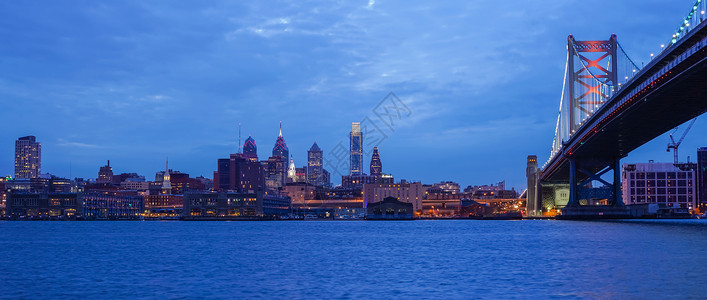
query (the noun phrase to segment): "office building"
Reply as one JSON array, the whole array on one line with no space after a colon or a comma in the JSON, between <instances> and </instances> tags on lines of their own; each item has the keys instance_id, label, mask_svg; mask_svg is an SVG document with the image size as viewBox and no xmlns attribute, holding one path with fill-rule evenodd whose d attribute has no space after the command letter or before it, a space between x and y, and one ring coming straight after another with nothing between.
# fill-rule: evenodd
<instances>
[{"instance_id":1,"label":"office building","mask_svg":"<svg viewBox=\"0 0 707 300\"><path fill-rule=\"evenodd\" d=\"M110 165L110 160L107 160L107 165L100 167L96 181L100 183L112 183L113 181L113 171L111 166Z\"/></svg>"},{"instance_id":2,"label":"office building","mask_svg":"<svg viewBox=\"0 0 707 300\"><path fill-rule=\"evenodd\" d=\"M691 210L696 208L696 174L697 164L691 163L682 163L678 164L670 163L660 163L649 162L649 163L623 164L622 181L622 190L623 200L626 205L645 204L669 204L673 207L680 208L685 208Z\"/></svg>"},{"instance_id":3,"label":"office building","mask_svg":"<svg viewBox=\"0 0 707 300\"><path fill-rule=\"evenodd\" d=\"M308 151L307 174L307 182L315 186L320 186L324 185L323 170L323 152L318 146L316 142L315 142Z\"/></svg>"},{"instance_id":4,"label":"office building","mask_svg":"<svg viewBox=\"0 0 707 300\"><path fill-rule=\"evenodd\" d=\"M243 147L243 157L251 161L256 162L258 161L257 148L255 140L249 135L249 137L247 138Z\"/></svg>"},{"instance_id":5,"label":"office building","mask_svg":"<svg viewBox=\"0 0 707 300\"><path fill-rule=\"evenodd\" d=\"M83 219L107 219L114 220L139 219L143 210L144 200L143 196L138 195L135 191L125 191L106 189L100 190L94 189L78 195L82 202Z\"/></svg>"},{"instance_id":6,"label":"office building","mask_svg":"<svg viewBox=\"0 0 707 300\"><path fill-rule=\"evenodd\" d=\"M352 129L350 133L350 175L355 176L359 175L363 175L363 155L362 151L363 145L363 138L359 122L352 122Z\"/></svg>"},{"instance_id":7,"label":"office building","mask_svg":"<svg viewBox=\"0 0 707 300\"><path fill-rule=\"evenodd\" d=\"M370 175L373 176L381 176L382 174L382 165L378 149L378 147L374 147L371 159L370 166Z\"/></svg>"},{"instance_id":8,"label":"office building","mask_svg":"<svg viewBox=\"0 0 707 300\"><path fill-rule=\"evenodd\" d=\"M280 127L279 134L274 147L273 146L272 155L274 157L282 157L286 164L287 162L287 158L290 157L288 148L282 134L282 123L280 123Z\"/></svg>"},{"instance_id":9,"label":"office building","mask_svg":"<svg viewBox=\"0 0 707 300\"><path fill-rule=\"evenodd\" d=\"M231 154L230 158L222 159L218 159L218 163L217 170L214 174L213 190L218 191L234 191L244 193L248 192L252 193L265 185L263 170L260 163L247 156L239 154Z\"/></svg>"},{"instance_id":10,"label":"office building","mask_svg":"<svg viewBox=\"0 0 707 300\"><path fill-rule=\"evenodd\" d=\"M82 212L82 203L81 198L74 193L21 193L8 193L7 195L5 212L7 217L14 219L74 219L81 216Z\"/></svg>"},{"instance_id":11,"label":"office building","mask_svg":"<svg viewBox=\"0 0 707 300\"><path fill-rule=\"evenodd\" d=\"M183 206L183 218L189 220L207 220L230 219L267 218L273 218L291 213L291 202L290 198L264 194L262 190L255 193L210 192L192 193L185 194Z\"/></svg>"},{"instance_id":12,"label":"office building","mask_svg":"<svg viewBox=\"0 0 707 300\"><path fill-rule=\"evenodd\" d=\"M696 172L697 186L697 195L696 195L698 207L702 213L707 212L707 147L702 147L697 149L697 168Z\"/></svg>"},{"instance_id":13,"label":"office building","mask_svg":"<svg viewBox=\"0 0 707 300\"><path fill-rule=\"evenodd\" d=\"M21 179L38 177L41 169L41 143L36 142L36 136L25 136L16 140L15 147L15 168L14 177Z\"/></svg>"}]
</instances>

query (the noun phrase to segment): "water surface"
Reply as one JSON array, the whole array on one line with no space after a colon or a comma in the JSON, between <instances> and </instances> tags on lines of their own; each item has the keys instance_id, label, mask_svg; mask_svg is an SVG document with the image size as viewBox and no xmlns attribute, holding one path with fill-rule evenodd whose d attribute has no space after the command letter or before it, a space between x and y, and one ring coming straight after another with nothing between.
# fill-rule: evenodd
<instances>
[{"instance_id":1,"label":"water surface","mask_svg":"<svg viewBox=\"0 0 707 300\"><path fill-rule=\"evenodd\" d=\"M260 298L471 298L563 298L570 299L703 298L707 274L707 222L696 220L680 221L600 222L552 221L537 220L501 221L322 221L235 222L0 222L1 298Z\"/></svg>"}]
</instances>

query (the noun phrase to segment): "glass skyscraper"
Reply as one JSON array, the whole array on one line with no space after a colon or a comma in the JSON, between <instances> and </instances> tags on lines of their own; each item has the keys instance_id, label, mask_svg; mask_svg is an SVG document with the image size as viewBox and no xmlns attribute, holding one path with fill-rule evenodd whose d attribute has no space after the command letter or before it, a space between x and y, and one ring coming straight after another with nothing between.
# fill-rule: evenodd
<instances>
[{"instance_id":1,"label":"glass skyscraper","mask_svg":"<svg viewBox=\"0 0 707 300\"><path fill-rule=\"evenodd\" d=\"M35 178L39 176L41 167L41 143L36 142L36 136L25 136L16 140L15 149L15 170L14 174L15 178Z\"/></svg>"},{"instance_id":2,"label":"glass skyscraper","mask_svg":"<svg viewBox=\"0 0 707 300\"><path fill-rule=\"evenodd\" d=\"M321 186L324 184L323 177L323 153L322 151L315 142L309 150L308 153L307 178L307 182L313 185L317 186Z\"/></svg>"},{"instance_id":3,"label":"glass skyscraper","mask_svg":"<svg viewBox=\"0 0 707 300\"><path fill-rule=\"evenodd\" d=\"M350 175L363 175L363 160L362 149L363 139L359 122L352 122L352 129L350 133Z\"/></svg>"}]
</instances>

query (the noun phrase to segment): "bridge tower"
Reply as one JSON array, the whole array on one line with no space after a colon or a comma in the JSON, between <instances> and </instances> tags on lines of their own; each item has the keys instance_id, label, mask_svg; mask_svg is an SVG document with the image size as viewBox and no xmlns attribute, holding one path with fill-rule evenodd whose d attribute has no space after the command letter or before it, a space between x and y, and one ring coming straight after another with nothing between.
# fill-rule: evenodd
<instances>
[{"instance_id":1,"label":"bridge tower","mask_svg":"<svg viewBox=\"0 0 707 300\"><path fill-rule=\"evenodd\" d=\"M565 123L565 128L570 136L576 131L608 100L618 88L617 54L618 46L616 35L612 34L609 40L595 41L576 41L572 35L568 36L568 97ZM569 162L569 178L568 201L561 215L566 218L593 218L598 216L611 217L625 216L627 212L621 197L620 154L617 153L614 157L578 157L566 152ZM613 170L613 178L606 180L601 177ZM590 172L597 169L602 169L598 172Z\"/></svg>"},{"instance_id":2,"label":"bridge tower","mask_svg":"<svg viewBox=\"0 0 707 300\"><path fill-rule=\"evenodd\" d=\"M604 103L609 99L614 91L614 86L618 83L617 78L617 42L616 35L612 34L609 40L601 41L576 41L572 35L568 35L568 68L569 72L568 81L569 94L567 122L570 134L578 128L582 121L589 117Z\"/></svg>"}]
</instances>

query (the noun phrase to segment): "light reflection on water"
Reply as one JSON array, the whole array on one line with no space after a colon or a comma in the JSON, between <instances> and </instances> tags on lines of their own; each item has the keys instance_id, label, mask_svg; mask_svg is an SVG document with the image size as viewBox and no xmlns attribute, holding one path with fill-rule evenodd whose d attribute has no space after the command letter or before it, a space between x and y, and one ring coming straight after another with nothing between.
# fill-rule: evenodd
<instances>
[{"instance_id":1,"label":"light reflection on water","mask_svg":"<svg viewBox=\"0 0 707 300\"><path fill-rule=\"evenodd\" d=\"M14 298L194 298L254 298L370 298L415 297L440 298L671 298L702 297L707 270L707 222L700 220L620 222L524 221L434 221L368 222L364 221L218 222L0 222L0 255L4 262L0 271L1 297Z\"/></svg>"}]
</instances>

